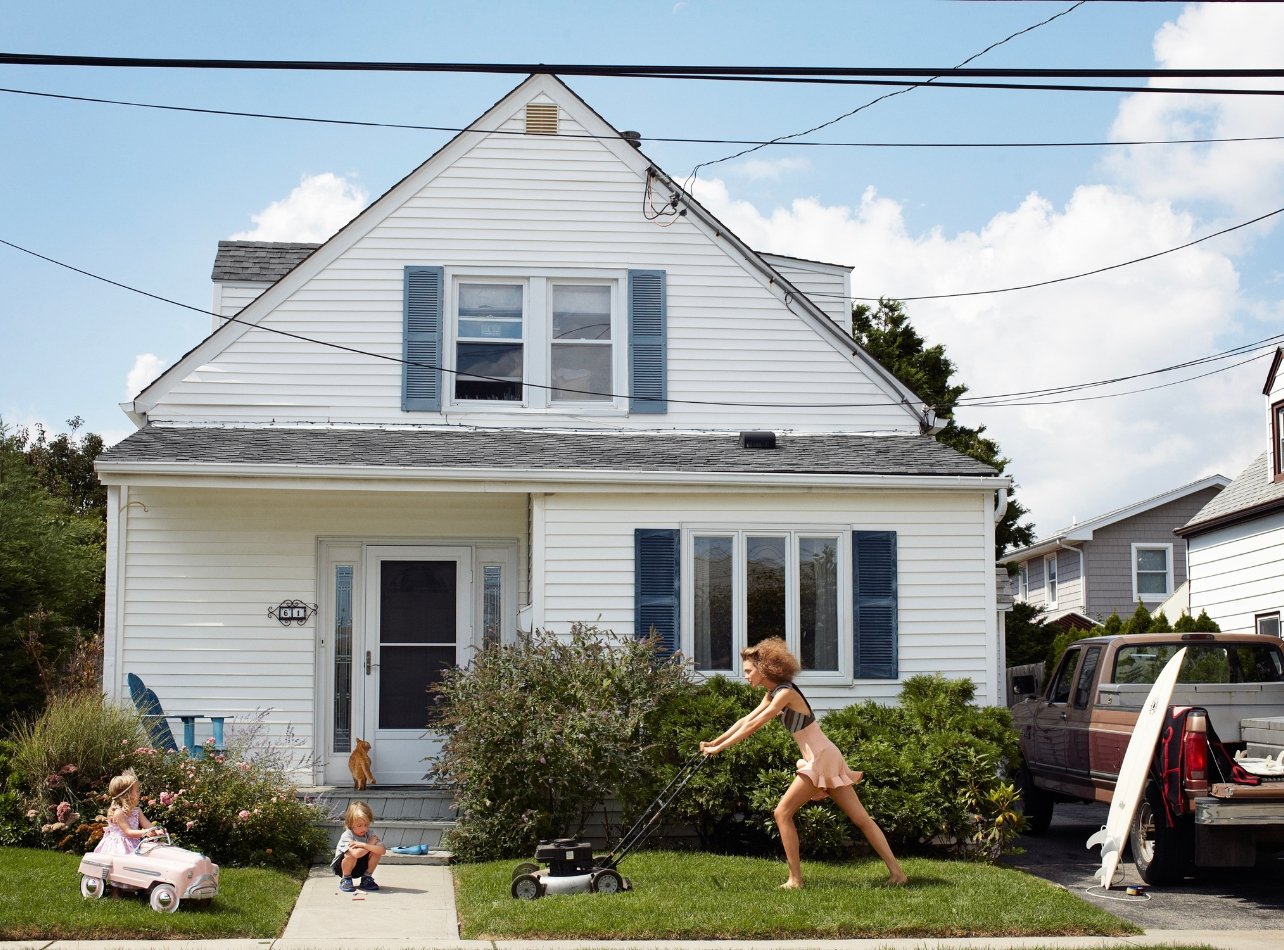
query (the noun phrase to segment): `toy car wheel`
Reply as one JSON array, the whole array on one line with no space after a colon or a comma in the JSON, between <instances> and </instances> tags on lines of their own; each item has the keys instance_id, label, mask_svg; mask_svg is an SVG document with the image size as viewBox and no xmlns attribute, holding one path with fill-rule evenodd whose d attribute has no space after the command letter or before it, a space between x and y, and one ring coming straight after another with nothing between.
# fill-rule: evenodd
<instances>
[{"instance_id":1,"label":"toy car wheel","mask_svg":"<svg viewBox=\"0 0 1284 950\"><path fill-rule=\"evenodd\" d=\"M153 910L163 913L172 913L178 909L180 901L173 886L165 883L161 883L154 886L150 893L149 901Z\"/></svg>"},{"instance_id":2,"label":"toy car wheel","mask_svg":"<svg viewBox=\"0 0 1284 950\"><path fill-rule=\"evenodd\" d=\"M511 893L514 898L521 900L536 900L544 894L544 886L534 874L526 873L515 878L512 882Z\"/></svg>"},{"instance_id":3,"label":"toy car wheel","mask_svg":"<svg viewBox=\"0 0 1284 950\"><path fill-rule=\"evenodd\" d=\"M621 892L624 888L623 879L619 873L611 869L604 869L593 875L590 880L590 889L595 893L604 893L611 894Z\"/></svg>"},{"instance_id":4,"label":"toy car wheel","mask_svg":"<svg viewBox=\"0 0 1284 950\"><path fill-rule=\"evenodd\" d=\"M80 890L83 897L89 899L97 899L105 896L108 888L102 878L89 875L81 875Z\"/></svg>"},{"instance_id":5,"label":"toy car wheel","mask_svg":"<svg viewBox=\"0 0 1284 950\"><path fill-rule=\"evenodd\" d=\"M514 880L518 877L525 874L533 874L539 870L539 865L529 862L523 862L515 867L510 878Z\"/></svg>"}]
</instances>

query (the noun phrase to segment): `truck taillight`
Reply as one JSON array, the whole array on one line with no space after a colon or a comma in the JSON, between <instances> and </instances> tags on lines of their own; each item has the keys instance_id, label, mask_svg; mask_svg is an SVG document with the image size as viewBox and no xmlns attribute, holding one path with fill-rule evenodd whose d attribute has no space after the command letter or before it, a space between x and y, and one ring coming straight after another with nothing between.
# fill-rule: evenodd
<instances>
[{"instance_id":1,"label":"truck taillight","mask_svg":"<svg viewBox=\"0 0 1284 950\"><path fill-rule=\"evenodd\" d=\"M1208 788L1209 749L1207 738L1207 719L1205 713L1192 711L1186 718L1182 741L1183 783L1186 790L1194 792L1206 792Z\"/></svg>"}]
</instances>

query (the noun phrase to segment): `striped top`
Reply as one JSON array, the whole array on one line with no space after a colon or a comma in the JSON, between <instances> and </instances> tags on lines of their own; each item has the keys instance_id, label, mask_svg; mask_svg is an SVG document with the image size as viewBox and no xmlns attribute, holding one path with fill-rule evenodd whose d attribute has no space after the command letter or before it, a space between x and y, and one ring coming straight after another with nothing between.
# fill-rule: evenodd
<instances>
[{"instance_id":1,"label":"striped top","mask_svg":"<svg viewBox=\"0 0 1284 950\"><path fill-rule=\"evenodd\" d=\"M789 708L783 709L779 716L783 725L792 733L797 733L817 720L811 710L810 705L802 691L795 684L788 682L784 682L775 687L771 692L770 697L773 701L778 692L783 689L791 689L798 693L804 700L808 707L808 713L801 713Z\"/></svg>"}]
</instances>

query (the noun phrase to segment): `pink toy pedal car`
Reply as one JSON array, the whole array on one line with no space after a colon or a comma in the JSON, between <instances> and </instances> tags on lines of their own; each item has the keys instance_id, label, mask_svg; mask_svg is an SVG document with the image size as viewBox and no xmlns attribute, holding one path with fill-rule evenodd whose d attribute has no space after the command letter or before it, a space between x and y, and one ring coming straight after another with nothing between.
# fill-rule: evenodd
<instances>
[{"instance_id":1,"label":"pink toy pedal car","mask_svg":"<svg viewBox=\"0 0 1284 950\"><path fill-rule=\"evenodd\" d=\"M137 851L129 855L116 855L92 852L85 855L79 866L81 894L87 899L104 898L111 886L131 888L146 892L152 908L158 912L171 913L177 910L182 900L208 901L218 895L219 867L203 855L174 845L167 832L162 831L159 835L143 840Z\"/></svg>"}]
</instances>

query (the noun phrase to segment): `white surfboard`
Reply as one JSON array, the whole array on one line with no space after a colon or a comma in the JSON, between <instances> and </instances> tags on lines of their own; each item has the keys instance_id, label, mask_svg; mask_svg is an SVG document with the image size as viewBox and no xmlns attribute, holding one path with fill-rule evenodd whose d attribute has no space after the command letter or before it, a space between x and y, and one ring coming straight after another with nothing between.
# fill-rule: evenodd
<instances>
[{"instance_id":1,"label":"white surfboard","mask_svg":"<svg viewBox=\"0 0 1284 950\"><path fill-rule=\"evenodd\" d=\"M1089 838L1085 847L1101 846L1102 865L1095 875L1103 888L1109 889L1112 883L1122 883L1122 873L1118 868L1124 843L1127 839L1135 810L1144 789L1152 758L1186 651L1183 647L1168 661L1150 690L1140 712L1125 753L1111 801L1107 824Z\"/></svg>"}]
</instances>

